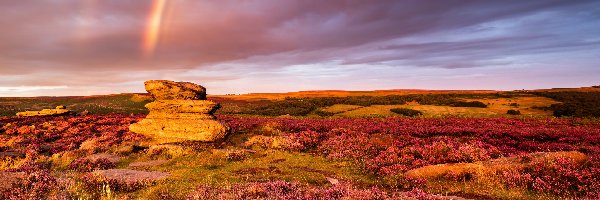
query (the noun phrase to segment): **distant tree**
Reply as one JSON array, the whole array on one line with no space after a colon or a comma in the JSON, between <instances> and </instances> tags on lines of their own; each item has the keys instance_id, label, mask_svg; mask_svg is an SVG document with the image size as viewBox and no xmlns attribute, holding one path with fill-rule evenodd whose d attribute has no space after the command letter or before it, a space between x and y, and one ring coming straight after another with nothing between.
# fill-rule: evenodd
<instances>
[{"instance_id":1,"label":"distant tree","mask_svg":"<svg viewBox=\"0 0 600 200\"><path fill-rule=\"evenodd\" d=\"M484 103L479 101L472 101L468 102L462 101L458 101L450 104L450 106L457 107L474 107L487 108L487 104Z\"/></svg>"},{"instance_id":2,"label":"distant tree","mask_svg":"<svg viewBox=\"0 0 600 200\"><path fill-rule=\"evenodd\" d=\"M521 114L519 110L511 110L513 109L509 110L508 109L507 114L512 115L520 115Z\"/></svg>"},{"instance_id":3,"label":"distant tree","mask_svg":"<svg viewBox=\"0 0 600 200\"><path fill-rule=\"evenodd\" d=\"M389 110L394 113L399 114L405 116L412 117L422 115L422 113L421 111L405 108L393 108Z\"/></svg>"}]
</instances>

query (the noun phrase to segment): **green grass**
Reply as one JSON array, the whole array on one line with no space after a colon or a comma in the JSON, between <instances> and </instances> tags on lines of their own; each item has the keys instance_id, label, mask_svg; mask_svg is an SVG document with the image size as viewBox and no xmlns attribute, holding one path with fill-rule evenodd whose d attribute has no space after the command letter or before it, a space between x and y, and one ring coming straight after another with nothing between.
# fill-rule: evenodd
<instances>
[{"instance_id":1,"label":"green grass","mask_svg":"<svg viewBox=\"0 0 600 200\"><path fill-rule=\"evenodd\" d=\"M163 165L149 168L149 170L168 172L172 175L166 180L152 187L129 194L132 198L149 198L159 192L164 193L165 191L174 198L184 198L183 194L188 194L200 184L221 185L272 180L279 180L294 181L309 185L322 186L329 184L326 177L330 177L362 184L363 185L372 185L375 181L374 177L364 174L356 167L346 162L333 161L306 153L290 152L278 150L259 150L243 161L230 161L219 155L206 151L193 153L169 160L169 162ZM146 160L143 156L138 160ZM132 162L131 158L127 162Z\"/></svg>"},{"instance_id":2,"label":"green grass","mask_svg":"<svg viewBox=\"0 0 600 200\"><path fill-rule=\"evenodd\" d=\"M119 94L117 95L96 96L86 97L43 97L21 98L0 98L0 116L14 116L18 112L54 108L59 105L63 105L67 106L67 109L79 112L86 110L96 114L121 113L129 114L130 113L136 114L148 112L144 105L150 102L149 100L134 98L134 94Z\"/></svg>"}]
</instances>

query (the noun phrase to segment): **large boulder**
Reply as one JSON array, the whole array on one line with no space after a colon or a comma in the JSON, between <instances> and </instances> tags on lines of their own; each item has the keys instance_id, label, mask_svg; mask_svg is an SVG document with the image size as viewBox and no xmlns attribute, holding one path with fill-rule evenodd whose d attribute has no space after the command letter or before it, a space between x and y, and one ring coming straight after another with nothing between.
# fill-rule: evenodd
<instances>
[{"instance_id":1,"label":"large boulder","mask_svg":"<svg viewBox=\"0 0 600 200\"><path fill-rule=\"evenodd\" d=\"M481 176L494 176L494 174L505 171L515 170L519 171L526 167L536 163L553 162L560 158L565 158L575 164L580 164L585 162L588 158L585 154L575 151L562 151L560 152L540 152L528 154L527 156L518 156L506 157L484 161L482 161L471 163L452 163L432 165L426 166L408 171L405 175L414 178L420 178L429 180L442 178L448 174L478 174Z\"/></svg>"},{"instance_id":2,"label":"large boulder","mask_svg":"<svg viewBox=\"0 0 600 200\"><path fill-rule=\"evenodd\" d=\"M45 109L38 111L29 111L19 112L15 114L20 117L40 116L52 116L65 115L72 114L74 113L70 110L66 109L66 107L64 106L58 106L54 109Z\"/></svg>"},{"instance_id":3,"label":"large boulder","mask_svg":"<svg viewBox=\"0 0 600 200\"><path fill-rule=\"evenodd\" d=\"M141 121L130 126L131 131L149 136L159 143L168 143L188 141L193 141L214 142L225 138L229 131L228 127L220 123L213 114L220 107L217 103L206 100L206 91L204 87L192 83L184 82L177 82L161 80L145 81L146 90L156 98L154 102L148 103L145 107L149 109L150 113Z\"/></svg>"},{"instance_id":4,"label":"large boulder","mask_svg":"<svg viewBox=\"0 0 600 200\"><path fill-rule=\"evenodd\" d=\"M185 82L177 82L165 80L151 80L145 82L145 89L157 100L206 100L206 89L199 85L193 83Z\"/></svg>"}]
</instances>

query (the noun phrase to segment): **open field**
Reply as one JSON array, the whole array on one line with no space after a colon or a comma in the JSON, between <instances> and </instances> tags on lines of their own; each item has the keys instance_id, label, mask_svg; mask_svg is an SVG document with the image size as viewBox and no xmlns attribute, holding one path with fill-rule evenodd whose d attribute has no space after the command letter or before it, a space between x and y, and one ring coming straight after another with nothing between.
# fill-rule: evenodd
<instances>
[{"instance_id":1,"label":"open field","mask_svg":"<svg viewBox=\"0 0 600 200\"><path fill-rule=\"evenodd\" d=\"M598 198L600 189L600 123L597 118L574 115L560 118L554 117L556 108L579 111L575 113L596 115L596 94L591 92L556 91L552 93L534 92L492 92L355 96L340 92L334 97L285 98L277 100L230 98L226 96L208 97L224 106L218 112L218 119L233 128L226 140L216 143L184 142L155 145L146 136L129 131L129 125L140 121L149 112L142 106L153 100L146 94L132 94L80 97L0 98L0 105L4 105L0 119L0 175L8 180L0 184L0 196L7 199L42 198L50 196L60 199L320 199L454 199L458 198L491 199L533 199ZM85 116L14 117L16 111L50 108L58 105L65 105L76 112L91 111ZM118 173L118 170L144 171L152 174L136 176L163 177L153 181L129 182L125 179L106 179L96 173ZM395 108L406 108L422 113L414 118L390 111ZM521 115L508 115L507 110L518 110Z\"/></svg>"},{"instance_id":2,"label":"open field","mask_svg":"<svg viewBox=\"0 0 600 200\"><path fill-rule=\"evenodd\" d=\"M519 1L304 0L288 1L243 0L239 1L149 0L5 0L0 10L0 200L424 200L600 200L600 33L600 1L537 0Z\"/></svg>"},{"instance_id":3,"label":"open field","mask_svg":"<svg viewBox=\"0 0 600 200\"><path fill-rule=\"evenodd\" d=\"M144 136L129 132L126 126L141 119L144 115L93 115L81 117L35 117L26 119L4 118L0 120L3 129L0 138L1 149L24 157L4 157L1 167L8 173L27 172L26 179L18 179L15 183L32 185L16 191L5 190L4 197L11 198L22 194L76 198L166 198L173 199L215 197L225 195L241 195L247 198L267 198L282 195L292 198L308 197L335 198L330 192L354 198L440 198L444 195L496 199L559 199L565 197L596 197L599 191L600 149L600 123L583 120L559 119L452 118L313 119L237 117L222 116L218 117L231 126L234 131L227 141L219 144L176 144L145 147L136 145L145 140ZM170 173L168 178L152 184L130 186L107 182L88 175L90 170L107 168L128 169L140 169ZM93 154L106 154L119 156L115 161L81 162ZM464 166L449 167L429 172L427 167L446 163L472 163ZM513 165L520 167L487 167L486 161L506 158L504 166ZM542 152L565 152L558 154L530 154L532 161L509 161L516 158L525 159L529 153ZM233 188L216 194L205 188ZM249 191L246 187L262 188L263 192ZM547 186L539 187L540 182Z\"/></svg>"},{"instance_id":4,"label":"open field","mask_svg":"<svg viewBox=\"0 0 600 200\"><path fill-rule=\"evenodd\" d=\"M364 91L354 91L334 90L304 91L284 93L255 93L232 95L213 95L213 97L225 98L237 100L255 101L260 100L279 100L287 98L323 97L336 97L359 96L379 96L398 95L421 94L480 94L495 93L499 91L491 90L428 90L406 89L397 89L393 90L386 90Z\"/></svg>"},{"instance_id":5,"label":"open field","mask_svg":"<svg viewBox=\"0 0 600 200\"><path fill-rule=\"evenodd\" d=\"M277 93L234 95L209 95L209 99L219 103L224 107L217 112L223 114L237 114L264 115L252 111L252 109L267 109L270 104L284 102L288 99L308 99L351 98L360 104L366 103L371 105L347 105L352 108L338 108L337 104L311 106L304 115L309 114L313 111L320 110L340 115L352 117L371 117L375 115L390 116L390 112L384 110L388 108L405 107L425 111L425 116L439 116L452 115L480 117L485 116L504 116L509 109L518 110L525 116L543 117L553 115L551 105L557 105L570 98L550 99L555 94L566 94L570 92L590 94L591 98L600 92L599 88L581 88L579 89L558 89L517 92L488 91L432 90L393 90L371 91L318 91L287 93ZM0 98L0 116L13 116L17 112L29 110L38 110L63 105L78 113L86 110L92 113L101 114L115 113L132 114L148 113L144 106L153 99L146 94L120 94L116 95L110 95L83 97L38 97L16 98ZM440 99L459 101L479 101L487 104L487 108L482 109L465 107L456 107L435 103L421 104L409 101L390 105L385 98L390 97L402 97L418 95L425 97L438 95ZM360 107L361 110L350 113L342 114L343 109L353 110ZM363 101L373 101L373 98L380 98L379 102L368 103ZM595 107L593 103L584 107L589 108ZM296 115L282 111L281 115L289 114ZM578 101L587 101L580 98Z\"/></svg>"},{"instance_id":6,"label":"open field","mask_svg":"<svg viewBox=\"0 0 600 200\"><path fill-rule=\"evenodd\" d=\"M428 105L420 105L417 103L412 103L401 105L374 105L365 107L353 105L338 104L320 109L321 110L334 113L338 117L378 117L401 116L390 111L393 108L409 108L423 112L424 117L458 116L469 117L503 117L510 116L505 113L511 109L519 110L523 116L538 117L547 117L552 116L552 112L534 108L537 107L543 107L558 103L558 102L548 98L542 97L518 97L514 98L480 99L464 99L474 101L475 100L483 102L489 106L486 108L460 107Z\"/></svg>"},{"instance_id":7,"label":"open field","mask_svg":"<svg viewBox=\"0 0 600 200\"><path fill-rule=\"evenodd\" d=\"M13 116L16 112L20 112L28 110L40 110L46 108L53 108L59 105L66 105L68 108L77 112L81 112L87 110L93 113L101 114L118 113L134 113L134 114L148 112L144 107L146 103L150 102L149 99L140 96L136 94L118 94L114 95L85 96L79 97L0 97L0 116Z\"/></svg>"}]
</instances>

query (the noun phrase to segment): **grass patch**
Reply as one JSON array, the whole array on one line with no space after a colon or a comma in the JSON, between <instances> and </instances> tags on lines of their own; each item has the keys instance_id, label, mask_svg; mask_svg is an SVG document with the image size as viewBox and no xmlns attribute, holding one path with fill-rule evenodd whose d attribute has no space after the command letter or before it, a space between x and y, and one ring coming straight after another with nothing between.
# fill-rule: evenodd
<instances>
[{"instance_id":1,"label":"grass patch","mask_svg":"<svg viewBox=\"0 0 600 200\"><path fill-rule=\"evenodd\" d=\"M369 185L376 181L373 177L363 174L356 168L352 165L345 162L331 161L319 156L303 153L272 150L261 150L242 161L230 161L223 157L209 152L199 152L170 160L169 162L163 165L150 168L150 170L156 170L171 173L171 177L165 182L142 191L131 193L131 197L142 198L148 198L156 195L155 192L167 192L171 197L178 198L183 198L200 184L204 184L215 185L275 180L295 181L316 186L321 186L329 184L326 177L332 177L337 179Z\"/></svg>"},{"instance_id":2,"label":"grass patch","mask_svg":"<svg viewBox=\"0 0 600 200\"><path fill-rule=\"evenodd\" d=\"M413 117L422 115L422 111L421 113L420 111L407 108L391 108L390 111L404 116Z\"/></svg>"}]
</instances>

